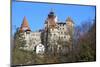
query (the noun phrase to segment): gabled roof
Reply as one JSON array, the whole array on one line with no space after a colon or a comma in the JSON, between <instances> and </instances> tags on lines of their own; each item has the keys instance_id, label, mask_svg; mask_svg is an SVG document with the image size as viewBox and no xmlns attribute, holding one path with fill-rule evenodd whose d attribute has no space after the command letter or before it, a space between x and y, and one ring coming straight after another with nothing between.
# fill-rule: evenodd
<instances>
[{"instance_id":1,"label":"gabled roof","mask_svg":"<svg viewBox=\"0 0 100 67\"><path fill-rule=\"evenodd\" d=\"M67 24L64 22L59 22L56 24Z\"/></svg>"}]
</instances>

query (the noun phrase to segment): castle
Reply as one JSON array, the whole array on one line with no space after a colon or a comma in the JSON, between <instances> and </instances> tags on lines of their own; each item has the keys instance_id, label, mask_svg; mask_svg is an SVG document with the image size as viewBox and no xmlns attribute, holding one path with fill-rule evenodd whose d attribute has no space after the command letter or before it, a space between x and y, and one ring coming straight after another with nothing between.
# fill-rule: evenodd
<instances>
[{"instance_id":1,"label":"castle","mask_svg":"<svg viewBox=\"0 0 100 67\"><path fill-rule=\"evenodd\" d=\"M73 31L74 24L73 20L69 17L67 18L65 22L59 22L57 18L57 17L53 11L52 11L48 14L47 18L44 23L45 27L44 25L44 29L38 30L40 31L32 32L30 28L27 20L26 17L24 17L23 22L19 30L20 33L23 33L24 40L26 41L25 47L19 47L22 49L32 51L36 50L36 51L38 54L40 49L40 53L44 54L42 53L46 52L53 53L68 53L69 49L70 51L72 47L71 43ZM42 47L44 48L41 48Z\"/></svg>"}]
</instances>

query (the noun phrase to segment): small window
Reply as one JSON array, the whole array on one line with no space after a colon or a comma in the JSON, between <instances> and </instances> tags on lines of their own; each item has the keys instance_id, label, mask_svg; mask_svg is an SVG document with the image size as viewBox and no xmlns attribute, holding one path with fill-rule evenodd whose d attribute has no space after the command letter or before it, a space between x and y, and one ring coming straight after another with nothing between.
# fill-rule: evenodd
<instances>
[{"instance_id":1,"label":"small window","mask_svg":"<svg viewBox=\"0 0 100 67\"><path fill-rule=\"evenodd\" d=\"M66 38L66 36L63 37Z\"/></svg>"},{"instance_id":2,"label":"small window","mask_svg":"<svg viewBox=\"0 0 100 67\"><path fill-rule=\"evenodd\" d=\"M32 43L35 44L35 42Z\"/></svg>"},{"instance_id":3,"label":"small window","mask_svg":"<svg viewBox=\"0 0 100 67\"><path fill-rule=\"evenodd\" d=\"M56 35L55 33L54 36Z\"/></svg>"},{"instance_id":4,"label":"small window","mask_svg":"<svg viewBox=\"0 0 100 67\"><path fill-rule=\"evenodd\" d=\"M30 31L26 31L26 34L30 34Z\"/></svg>"},{"instance_id":5,"label":"small window","mask_svg":"<svg viewBox=\"0 0 100 67\"><path fill-rule=\"evenodd\" d=\"M53 35L51 34L50 34L51 36Z\"/></svg>"},{"instance_id":6,"label":"small window","mask_svg":"<svg viewBox=\"0 0 100 67\"><path fill-rule=\"evenodd\" d=\"M59 38L60 40L60 37Z\"/></svg>"}]
</instances>

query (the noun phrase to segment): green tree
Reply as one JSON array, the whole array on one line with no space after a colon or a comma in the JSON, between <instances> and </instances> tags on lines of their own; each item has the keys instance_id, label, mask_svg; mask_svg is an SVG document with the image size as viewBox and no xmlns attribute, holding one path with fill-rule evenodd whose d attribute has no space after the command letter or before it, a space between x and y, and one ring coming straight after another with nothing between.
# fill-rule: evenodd
<instances>
[{"instance_id":1,"label":"green tree","mask_svg":"<svg viewBox=\"0 0 100 67\"><path fill-rule=\"evenodd\" d=\"M25 47L26 41L24 36L24 32L20 32L18 28L17 29L17 30L14 36L15 43L15 47Z\"/></svg>"}]
</instances>

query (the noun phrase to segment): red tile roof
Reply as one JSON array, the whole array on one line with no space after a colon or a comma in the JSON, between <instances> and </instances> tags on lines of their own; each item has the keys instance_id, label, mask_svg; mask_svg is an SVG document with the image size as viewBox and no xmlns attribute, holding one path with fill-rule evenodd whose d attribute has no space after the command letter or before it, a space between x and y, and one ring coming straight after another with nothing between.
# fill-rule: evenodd
<instances>
[{"instance_id":1,"label":"red tile roof","mask_svg":"<svg viewBox=\"0 0 100 67\"><path fill-rule=\"evenodd\" d=\"M24 18L20 28L20 31L26 31L22 29L24 28L24 27L28 29L26 30L32 30L30 28L27 20L25 16Z\"/></svg>"}]
</instances>

